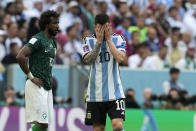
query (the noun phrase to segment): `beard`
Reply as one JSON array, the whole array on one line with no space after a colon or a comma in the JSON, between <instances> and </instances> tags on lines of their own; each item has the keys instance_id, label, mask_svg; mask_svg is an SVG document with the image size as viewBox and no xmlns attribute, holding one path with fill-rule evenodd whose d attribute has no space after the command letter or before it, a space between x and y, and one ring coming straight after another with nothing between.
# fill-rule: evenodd
<instances>
[{"instance_id":1,"label":"beard","mask_svg":"<svg viewBox=\"0 0 196 131\"><path fill-rule=\"evenodd\" d=\"M56 36L56 35L59 31L59 29L56 30L48 29L48 33L52 36Z\"/></svg>"}]
</instances>

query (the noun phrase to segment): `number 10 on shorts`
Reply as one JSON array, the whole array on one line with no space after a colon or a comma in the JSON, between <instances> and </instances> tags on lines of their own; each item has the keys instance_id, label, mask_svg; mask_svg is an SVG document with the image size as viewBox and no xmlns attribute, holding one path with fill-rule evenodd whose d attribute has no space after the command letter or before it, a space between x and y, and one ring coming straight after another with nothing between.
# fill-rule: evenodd
<instances>
[{"instance_id":1,"label":"number 10 on shorts","mask_svg":"<svg viewBox=\"0 0 196 131\"><path fill-rule=\"evenodd\" d=\"M122 98L122 100L116 100L117 107L116 110L125 110L125 102Z\"/></svg>"}]
</instances>

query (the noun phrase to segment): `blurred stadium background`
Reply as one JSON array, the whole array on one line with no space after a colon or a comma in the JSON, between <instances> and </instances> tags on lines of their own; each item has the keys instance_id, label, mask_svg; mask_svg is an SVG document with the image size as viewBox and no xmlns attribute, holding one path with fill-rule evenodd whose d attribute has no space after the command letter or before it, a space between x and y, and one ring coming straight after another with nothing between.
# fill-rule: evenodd
<instances>
[{"instance_id":1,"label":"blurred stadium background","mask_svg":"<svg viewBox=\"0 0 196 131\"><path fill-rule=\"evenodd\" d=\"M53 90L55 109L55 122L49 127L48 131L91 131L92 127L84 126L85 108L85 92L87 88L88 78L89 66L84 65L81 59L82 42L82 38L92 34L95 15L99 13L107 13L110 17L114 32L125 36L127 43L127 59L121 64L120 71L124 90L126 94L126 104L127 108L125 126L125 131L196 131L196 68L195 50L196 42L196 0L79 0L75 1L71 0L1 0L0 3L0 131L27 131L30 126L25 123L24 95L24 89L26 77L17 64L16 56L20 48L35 34L39 32L39 17L42 12L48 10L56 10L60 15L60 31L56 37L58 44L58 48L53 70ZM111 131L111 124L109 118L106 127L106 131Z\"/></svg>"}]
</instances>

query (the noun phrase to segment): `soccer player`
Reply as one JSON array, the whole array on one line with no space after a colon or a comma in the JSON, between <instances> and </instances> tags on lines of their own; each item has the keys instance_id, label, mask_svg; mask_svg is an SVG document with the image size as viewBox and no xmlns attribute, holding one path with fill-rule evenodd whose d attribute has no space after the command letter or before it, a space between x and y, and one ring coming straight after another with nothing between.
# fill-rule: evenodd
<instances>
[{"instance_id":1,"label":"soccer player","mask_svg":"<svg viewBox=\"0 0 196 131\"><path fill-rule=\"evenodd\" d=\"M35 125L28 131L46 131L48 127L48 123L49 124L52 122L53 118L53 106L52 89L52 84L51 82L52 78L52 74L51 74L53 59L55 58L57 46L55 39L55 35L58 33L59 27L59 14L58 14L54 11L46 11L41 15L39 23L41 31L41 32L33 36L29 41L20 51L17 56L17 59L20 66L24 73L27 75L28 79L26 82L25 89L25 93L26 115L26 119L27 123L32 123ZM26 58L29 56L29 68L28 66Z\"/></svg>"},{"instance_id":2,"label":"soccer player","mask_svg":"<svg viewBox=\"0 0 196 131\"><path fill-rule=\"evenodd\" d=\"M98 14L95 18L95 24L94 26L95 34L89 37L85 37L83 41L83 61L87 64L91 65L90 75L87 93L86 99L87 105L85 123L87 125L93 125L93 131L104 131L105 126L106 122L106 115L108 114L111 119L112 127L114 131L124 131L123 127L123 123L125 116L125 102L124 98L125 98L121 82L119 71L119 63L123 62L126 56L125 53L125 47L126 43L124 38L120 35L116 34L112 34L112 30L108 16L104 14Z\"/></svg>"}]
</instances>

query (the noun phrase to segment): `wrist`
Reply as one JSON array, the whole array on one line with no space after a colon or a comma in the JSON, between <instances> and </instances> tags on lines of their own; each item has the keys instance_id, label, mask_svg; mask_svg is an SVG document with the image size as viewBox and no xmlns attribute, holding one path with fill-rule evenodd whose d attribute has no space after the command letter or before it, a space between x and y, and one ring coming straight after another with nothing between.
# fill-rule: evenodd
<instances>
[{"instance_id":1,"label":"wrist","mask_svg":"<svg viewBox=\"0 0 196 131\"><path fill-rule=\"evenodd\" d=\"M101 40L97 40L96 42L97 44L101 44L103 42Z\"/></svg>"},{"instance_id":2,"label":"wrist","mask_svg":"<svg viewBox=\"0 0 196 131\"><path fill-rule=\"evenodd\" d=\"M30 71L27 75L27 76L30 80L34 79L34 77Z\"/></svg>"},{"instance_id":3,"label":"wrist","mask_svg":"<svg viewBox=\"0 0 196 131\"><path fill-rule=\"evenodd\" d=\"M108 39L106 40L108 44L110 44L114 42L110 39Z\"/></svg>"}]
</instances>

